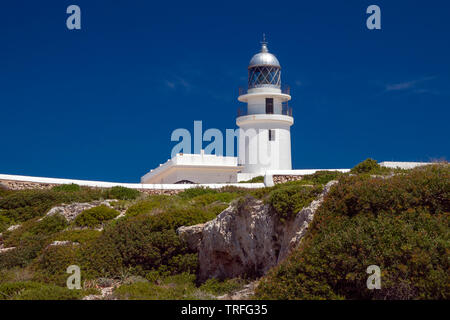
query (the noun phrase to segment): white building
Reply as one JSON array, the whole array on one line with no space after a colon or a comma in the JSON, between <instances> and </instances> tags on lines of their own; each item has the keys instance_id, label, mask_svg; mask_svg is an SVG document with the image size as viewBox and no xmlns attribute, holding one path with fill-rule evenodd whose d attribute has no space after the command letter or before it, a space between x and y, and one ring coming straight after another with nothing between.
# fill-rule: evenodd
<instances>
[{"instance_id":1,"label":"white building","mask_svg":"<svg viewBox=\"0 0 450 320\"><path fill-rule=\"evenodd\" d=\"M236 122L239 128L238 147L238 157L228 157L202 154L178 154L157 168L152 170L141 178L141 184L159 183L229 183L246 180L259 176L263 176L267 170L292 170L290 128L293 124L292 110L288 107L287 103L291 98L288 90L283 92L281 88L281 67L277 58L272 54L268 52L267 43L263 40L261 51L253 56L248 67L248 90L240 92L239 101L246 103L246 108L240 110Z\"/></svg>"},{"instance_id":2,"label":"white building","mask_svg":"<svg viewBox=\"0 0 450 320\"><path fill-rule=\"evenodd\" d=\"M204 154L203 149L201 154L178 154L157 168L152 170L141 178L141 183L146 184L159 184L202 183L206 184L217 183L232 183L237 182L237 173L243 168L238 165L236 157L227 157Z\"/></svg>"}]
</instances>

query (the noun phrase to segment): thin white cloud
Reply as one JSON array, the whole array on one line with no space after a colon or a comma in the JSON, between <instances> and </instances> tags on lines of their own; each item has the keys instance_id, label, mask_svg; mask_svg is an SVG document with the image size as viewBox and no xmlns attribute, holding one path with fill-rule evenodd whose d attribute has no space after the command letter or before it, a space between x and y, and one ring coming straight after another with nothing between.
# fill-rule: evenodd
<instances>
[{"instance_id":1,"label":"thin white cloud","mask_svg":"<svg viewBox=\"0 0 450 320\"><path fill-rule=\"evenodd\" d=\"M192 88L192 85L188 81L181 77L177 76L173 78L175 79L169 80L165 80L165 84L168 88L173 89L182 88L188 91Z\"/></svg>"},{"instance_id":2,"label":"thin white cloud","mask_svg":"<svg viewBox=\"0 0 450 320\"><path fill-rule=\"evenodd\" d=\"M416 88L418 84L423 83L423 82L435 79L435 78L436 77L433 76L429 77L425 77L420 79L403 82L393 84L389 84L385 86L385 91L403 91L407 90L414 89Z\"/></svg>"}]
</instances>

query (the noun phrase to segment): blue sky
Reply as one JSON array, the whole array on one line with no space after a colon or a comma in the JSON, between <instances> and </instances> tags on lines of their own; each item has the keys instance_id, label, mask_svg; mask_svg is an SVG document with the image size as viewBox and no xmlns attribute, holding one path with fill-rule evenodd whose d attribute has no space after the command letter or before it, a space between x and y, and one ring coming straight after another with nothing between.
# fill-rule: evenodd
<instances>
[{"instance_id":1,"label":"blue sky","mask_svg":"<svg viewBox=\"0 0 450 320\"><path fill-rule=\"evenodd\" d=\"M193 120L203 120L203 128L235 128L238 88L246 84L248 61L260 48L261 33L266 33L270 51L278 57L282 66L282 82L291 86L295 123L292 129L293 168L348 168L369 157L379 160L418 161L449 157L450 75L450 3L446 1L363 1L206 1L147 1L42 0L38 1L7 1L0 5L0 173L127 182L135 182L150 169L167 160L175 143L170 141L171 132L178 127L193 130ZM82 13L82 30L72 32L66 28L66 8L72 4L80 5ZM381 7L382 31L366 29L366 7L375 3Z\"/></svg>"}]
</instances>

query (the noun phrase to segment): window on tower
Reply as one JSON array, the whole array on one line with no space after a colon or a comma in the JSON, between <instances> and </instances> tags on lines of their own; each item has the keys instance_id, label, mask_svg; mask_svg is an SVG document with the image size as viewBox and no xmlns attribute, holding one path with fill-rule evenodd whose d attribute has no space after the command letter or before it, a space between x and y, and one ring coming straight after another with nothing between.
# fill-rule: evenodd
<instances>
[{"instance_id":1,"label":"window on tower","mask_svg":"<svg viewBox=\"0 0 450 320\"><path fill-rule=\"evenodd\" d=\"M269 141L275 141L275 130L270 129L268 130L269 136Z\"/></svg>"},{"instance_id":2,"label":"window on tower","mask_svg":"<svg viewBox=\"0 0 450 320\"><path fill-rule=\"evenodd\" d=\"M274 103L273 98L266 98L266 114L273 114L274 112Z\"/></svg>"}]
</instances>

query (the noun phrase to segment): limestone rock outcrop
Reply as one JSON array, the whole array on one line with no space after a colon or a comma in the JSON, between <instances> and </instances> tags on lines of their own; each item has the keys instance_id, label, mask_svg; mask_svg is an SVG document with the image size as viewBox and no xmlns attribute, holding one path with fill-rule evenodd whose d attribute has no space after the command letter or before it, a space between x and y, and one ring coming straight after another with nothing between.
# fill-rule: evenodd
<instances>
[{"instance_id":1,"label":"limestone rock outcrop","mask_svg":"<svg viewBox=\"0 0 450 320\"><path fill-rule=\"evenodd\" d=\"M67 221L70 222L74 220L77 216L85 210L93 208L101 205L105 205L111 208L110 201L107 200L103 201L95 201L87 203L78 203L64 204L51 208L45 216L51 216L57 214L59 214L66 218Z\"/></svg>"},{"instance_id":2,"label":"limestone rock outcrop","mask_svg":"<svg viewBox=\"0 0 450 320\"><path fill-rule=\"evenodd\" d=\"M319 197L297 214L294 220L283 222L272 212L270 206L259 200L250 198L240 202L235 202L222 212L214 219L204 224L186 227L180 227L177 231L181 239L185 241L191 250L197 250L199 259L199 280L203 281L209 278L225 278L241 276L256 277L262 276L271 268L287 257L290 252L297 246L306 233L308 227L325 196L336 181L330 181L325 187Z\"/></svg>"},{"instance_id":3,"label":"limestone rock outcrop","mask_svg":"<svg viewBox=\"0 0 450 320\"><path fill-rule=\"evenodd\" d=\"M187 245L189 249L194 251L198 251L202 238L202 232L205 224L197 224L199 225L189 226L187 227L183 226L177 229L177 232L182 241L184 241Z\"/></svg>"}]
</instances>

